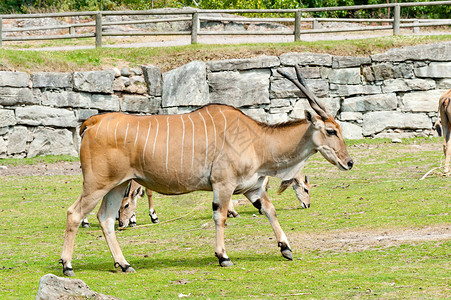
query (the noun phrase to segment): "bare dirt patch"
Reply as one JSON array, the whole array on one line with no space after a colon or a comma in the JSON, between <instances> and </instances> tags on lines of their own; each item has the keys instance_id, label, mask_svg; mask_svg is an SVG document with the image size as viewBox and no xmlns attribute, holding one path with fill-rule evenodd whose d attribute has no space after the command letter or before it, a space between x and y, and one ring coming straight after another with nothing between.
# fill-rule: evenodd
<instances>
[{"instance_id":1,"label":"bare dirt patch","mask_svg":"<svg viewBox=\"0 0 451 300\"><path fill-rule=\"evenodd\" d=\"M293 233L288 236L292 244L298 244L312 250L339 252L355 252L378 248L384 248L406 244L418 243L432 241L443 241L451 239L451 224L445 224L420 228L393 229L383 230L378 229L374 230L348 231L333 231L325 233L323 232L319 234L311 233Z\"/></svg>"},{"instance_id":2,"label":"bare dirt patch","mask_svg":"<svg viewBox=\"0 0 451 300\"><path fill-rule=\"evenodd\" d=\"M16 166L0 166L0 176L42 176L65 175L77 175L81 174L80 162L57 162L59 163L43 164L24 165Z\"/></svg>"}]
</instances>

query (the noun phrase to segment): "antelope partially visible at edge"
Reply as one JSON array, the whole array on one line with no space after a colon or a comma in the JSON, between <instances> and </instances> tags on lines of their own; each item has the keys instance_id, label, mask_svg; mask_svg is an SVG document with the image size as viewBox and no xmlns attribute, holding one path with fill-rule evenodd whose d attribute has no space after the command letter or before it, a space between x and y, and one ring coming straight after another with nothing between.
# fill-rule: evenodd
<instances>
[{"instance_id":1,"label":"antelope partially visible at edge","mask_svg":"<svg viewBox=\"0 0 451 300\"><path fill-rule=\"evenodd\" d=\"M224 241L224 227L232 194L242 194L268 218L283 256L291 261L292 253L288 240L277 219L274 207L269 200L265 187L266 176L274 176L286 180L294 178L310 156L318 152L332 164L343 170L350 170L353 166L353 161L348 153L339 125L312 93L307 89L300 73L300 68L296 67L297 79L282 69L278 71L303 91L316 115L306 110L304 119L271 126L254 120L235 108L224 105L208 105L188 114L177 115L134 116L121 113L111 113L94 116L85 121L80 129L81 137L80 159L84 181L82 194L68 210L62 255L60 261L63 266L63 273L68 276L75 275L71 263L76 232L82 219L103 199L98 214L99 222L116 266L127 272L135 272L124 257L115 236L114 227L116 213L120 206L123 194L130 180L134 180L153 191L170 195L182 194L200 190L213 191L213 217L216 229L216 239L215 254L221 266L233 265L226 253Z\"/></svg>"},{"instance_id":2,"label":"antelope partially visible at edge","mask_svg":"<svg viewBox=\"0 0 451 300\"><path fill-rule=\"evenodd\" d=\"M450 171L451 151L451 89L445 93L440 97L439 102L439 106L440 120L438 120L434 126L436 128L440 135L442 134L444 138L443 149L445 157L445 161L444 170L445 175L449 175L451 170ZM441 126L443 130L439 130L440 126L439 121L441 121Z\"/></svg>"}]
</instances>

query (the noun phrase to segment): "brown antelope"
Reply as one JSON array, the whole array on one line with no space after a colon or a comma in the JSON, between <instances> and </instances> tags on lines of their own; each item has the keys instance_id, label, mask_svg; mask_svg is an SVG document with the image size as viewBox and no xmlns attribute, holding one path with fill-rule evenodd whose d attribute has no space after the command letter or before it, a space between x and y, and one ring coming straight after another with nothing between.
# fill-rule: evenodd
<instances>
[{"instance_id":1,"label":"brown antelope","mask_svg":"<svg viewBox=\"0 0 451 300\"><path fill-rule=\"evenodd\" d=\"M133 179L144 186L158 193L176 195L200 190L213 191L213 217L216 229L216 239L215 254L222 267L233 265L226 253L224 241L224 227L232 194L244 194L247 199L268 218L283 256L292 261L292 255L288 240L277 219L275 208L269 200L264 186L268 176L275 176L285 180L293 178L311 155L319 151L329 162L342 170L351 170L353 163L342 136L341 128L312 93L308 90L300 73L300 67L296 67L297 79L287 72L279 70L281 74L293 82L306 95L311 106L318 116L306 111L304 120L298 120L276 125L269 125L253 120L237 109L226 105L210 104L188 114L173 115L134 116L121 113L109 113L91 117L82 124L80 131L81 138L80 159L84 181L81 195L68 210L61 262L63 266L63 273L68 276L75 275L71 263L76 232L83 217L93 210L99 201L103 198L98 214L98 219L116 267L120 267L124 273L135 271L125 259L115 236L114 219L129 181Z\"/></svg>"},{"instance_id":2,"label":"brown antelope","mask_svg":"<svg viewBox=\"0 0 451 300\"><path fill-rule=\"evenodd\" d=\"M298 200L299 200L302 208L309 208L310 206L311 201L310 192L310 185L309 180L307 175L303 178L302 174L299 174L299 175L291 179L282 181L278 190L279 195L280 194L286 190L290 185L292 185Z\"/></svg>"},{"instance_id":3,"label":"brown antelope","mask_svg":"<svg viewBox=\"0 0 451 300\"><path fill-rule=\"evenodd\" d=\"M450 172L451 150L451 103L450 105L451 99L451 89L445 93L440 97L439 102L439 108L442 130L444 138L443 148L445 157L445 161L444 172L447 176ZM438 120L435 125L434 125L438 132L441 133L439 122Z\"/></svg>"}]
</instances>

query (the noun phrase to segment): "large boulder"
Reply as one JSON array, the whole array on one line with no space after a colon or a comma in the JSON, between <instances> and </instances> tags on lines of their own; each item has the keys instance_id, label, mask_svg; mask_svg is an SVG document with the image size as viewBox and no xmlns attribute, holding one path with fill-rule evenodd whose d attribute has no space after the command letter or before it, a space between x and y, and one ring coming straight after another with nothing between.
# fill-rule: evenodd
<instances>
[{"instance_id":1,"label":"large boulder","mask_svg":"<svg viewBox=\"0 0 451 300\"><path fill-rule=\"evenodd\" d=\"M269 85L270 71L267 69L259 69L257 70L243 71L237 72L239 71L216 72L208 74L208 81L210 88L210 102L228 104L237 107L248 106L260 104L269 104Z\"/></svg>"},{"instance_id":2,"label":"large boulder","mask_svg":"<svg viewBox=\"0 0 451 300\"><path fill-rule=\"evenodd\" d=\"M61 109L48 107L36 106L27 106L25 107L18 107L16 110L16 119L18 124L21 124L35 126L43 125L45 126L68 127L77 127L77 121L74 112L66 109Z\"/></svg>"},{"instance_id":3,"label":"large boulder","mask_svg":"<svg viewBox=\"0 0 451 300\"><path fill-rule=\"evenodd\" d=\"M72 73L46 72L39 72L38 73L34 73L31 77L34 88L44 88L48 89L65 88L72 88Z\"/></svg>"},{"instance_id":4,"label":"large boulder","mask_svg":"<svg viewBox=\"0 0 451 300\"><path fill-rule=\"evenodd\" d=\"M421 113L405 113L394 111L379 111L375 112L370 112L363 115L363 135L368 136L373 135L387 129L407 129L411 130L424 129L430 129L432 126L432 122L430 118L425 114Z\"/></svg>"},{"instance_id":5,"label":"large boulder","mask_svg":"<svg viewBox=\"0 0 451 300\"><path fill-rule=\"evenodd\" d=\"M77 156L78 154L75 148L72 132L66 129L39 128L34 132L34 138L29 147L28 153L27 157L33 157L43 155L66 155Z\"/></svg>"},{"instance_id":6,"label":"large boulder","mask_svg":"<svg viewBox=\"0 0 451 300\"><path fill-rule=\"evenodd\" d=\"M86 72L73 72L73 87L75 91L80 91L94 93L106 93L108 94L113 93L113 83L115 76L114 71L90 71Z\"/></svg>"},{"instance_id":7,"label":"large boulder","mask_svg":"<svg viewBox=\"0 0 451 300\"><path fill-rule=\"evenodd\" d=\"M92 291L86 283L80 279L63 278L56 276L52 274L47 274L40 279L39 288L38 292L35 299L38 300L61 299L85 299L108 300L113 300L118 298L102 294Z\"/></svg>"},{"instance_id":8,"label":"large boulder","mask_svg":"<svg viewBox=\"0 0 451 300\"><path fill-rule=\"evenodd\" d=\"M183 66L165 73L163 75L162 107L187 106L201 106L209 103L209 90L207 82L206 63L199 61L194 61Z\"/></svg>"},{"instance_id":9,"label":"large boulder","mask_svg":"<svg viewBox=\"0 0 451 300\"><path fill-rule=\"evenodd\" d=\"M28 87L29 77L28 73L20 72L0 71L0 87Z\"/></svg>"}]
</instances>

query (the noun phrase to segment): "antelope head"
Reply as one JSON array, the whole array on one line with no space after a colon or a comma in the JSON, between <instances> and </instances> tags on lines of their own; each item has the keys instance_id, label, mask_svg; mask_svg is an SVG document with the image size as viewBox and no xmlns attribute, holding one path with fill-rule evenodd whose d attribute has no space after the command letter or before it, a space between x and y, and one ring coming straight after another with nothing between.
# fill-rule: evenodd
<instances>
[{"instance_id":1,"label":"antelope head","mask_svg":"<svg viewBox=\"0 0 451 300\"><path fill-rule=\"evenodd\" d=\"M135 211L137 206L138 197L139 198L143 197L144 193L142 186L137 183L131 180L124 194L121 206L119 210L119 227L124 228L132 224L129 220L135 215Z\"/></svg>"},{"instance_id":2,"label":"antelope head","mask_svg":"<svg viewBox=\"0 0 451 300\"><path fill-rule=\"evenodd\" d=\"M311 107L317 115L312 114L310 111L306 110L305 113L306 119L311 125L313 129L312 140L315 150L320 152L326 160L335 165L341 170L350 170L353 166L353 161L348 152L342 133L341 128L332 115L328 113L325 107L310 90L307 86L305 81L302 76L300 71L300 67L297 65L295 66L297 78L296 78L289 73L281 69L277 71L291 81L304 93Z\"/></svg>"},{"instance_id":3,"label":"antelope head","mask_svg":"<svg viewBox=\"0 0 451 300\"><path fill-rule=\"evenodd\" d=\"M311 188L308 176L303 177L305 178L296 178L296 177L291 179L282 181L279 188L278 193L279 194L280 194L286 190L290 185L293 185L293 188L296 194L297 199L300 201L301 207L302 208L310 208L311 198L310 192Z\"/></svg>"}]
</instances>

